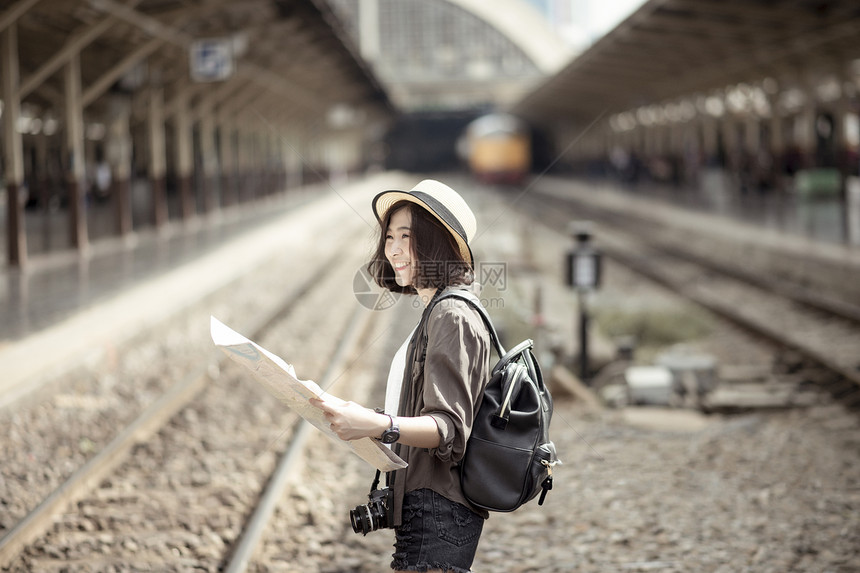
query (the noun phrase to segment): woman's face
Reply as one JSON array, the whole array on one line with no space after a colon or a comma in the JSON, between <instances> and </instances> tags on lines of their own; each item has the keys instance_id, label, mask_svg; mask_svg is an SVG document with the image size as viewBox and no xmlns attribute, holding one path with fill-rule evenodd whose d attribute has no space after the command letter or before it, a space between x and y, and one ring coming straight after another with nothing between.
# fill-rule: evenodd
<instances>
[{"instance_id":1,"label":"woman's face","mask_svg":"<svg viewBox=\"0 0 860 573\"><path fill-rule=\"evenodd\" d=\"M417 262L414 257L410 241L411 224L412 220L410 209L401 208L392 214L389 226L386 230L385 255L394 270L395 280L400 287L412 285Z\"/></svg>"}]
</instances>

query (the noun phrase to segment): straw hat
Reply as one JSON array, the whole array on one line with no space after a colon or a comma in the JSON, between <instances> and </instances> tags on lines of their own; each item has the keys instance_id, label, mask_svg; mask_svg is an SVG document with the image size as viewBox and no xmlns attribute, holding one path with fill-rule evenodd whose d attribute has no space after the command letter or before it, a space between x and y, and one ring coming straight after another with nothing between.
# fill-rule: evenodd
<instances>
[{"instance_id":1,"label":"straw hat","mask_svg":"<svg viewBox=\"0 0 860 573\"><path fill-rule=\"evenodd\" d=\"M428 179L420 182L409 192L394 190L385 191L377 195L373 200L372 205L375 214L381 225L391 205L402 200L410 201L423 207L440 221L452 235L459 246L459 250L463 258L470 266L474 266L472 254L469 244L476 234L476 220L472 211L460 195L449 186L434 180Z\"/></svg>"}]
</instances>

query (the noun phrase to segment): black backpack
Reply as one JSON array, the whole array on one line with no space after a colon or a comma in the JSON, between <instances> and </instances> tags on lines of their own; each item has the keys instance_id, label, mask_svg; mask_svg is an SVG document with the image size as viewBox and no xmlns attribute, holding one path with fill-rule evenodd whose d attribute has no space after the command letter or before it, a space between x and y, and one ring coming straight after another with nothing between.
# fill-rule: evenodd
<instances>
[{"instance_id":1,"label":"black backpack","mask_svg":"<svg viewBox=\"0 0 860 573\"><path fill-rule=\"evenodd\" d=\"M424 313L428 317L434 305L447 298L458 298L476 309L483 318L500 359L493 368L477 413L460 468L462 489L466 498L472 505L489 511L508 512L515 510L541 493L539 505L543 503L546 494L552 487L552 468L559 462L555 447L548 434L553 408L552 396L544 384L539 365L532 352L533 340L525 340L506 353L503 348L490 318L477 297L465 291L443 293L432 302Z\"/></svg>"}]
</instances>

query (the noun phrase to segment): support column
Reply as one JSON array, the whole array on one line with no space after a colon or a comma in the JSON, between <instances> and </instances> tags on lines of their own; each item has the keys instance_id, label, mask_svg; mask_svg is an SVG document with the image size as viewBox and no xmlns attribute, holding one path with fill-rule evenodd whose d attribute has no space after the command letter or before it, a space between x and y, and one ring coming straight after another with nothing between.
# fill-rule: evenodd
<instances>
[{"instance_id":1,"label":"support column","mask_svg":"<svg viewBox=\"0 0 860 573\"><path fill-rule=\"evenodd\" d=\"M843 235L849 244L857 244L859 235L858 220L860 220L860 206L857 202L860 197L860 181L855 174L857 166L849 163L851 142L847 128L847 124L852 108L852 101L846 96L844 86L838 99L833 106L835 163L840 172L842 183L840 194L842 209L843 227L845 231ZM837 76L842 87L854 77L843 71Z\"/></svg>"},{"instance_id":2,"label":"support column","mask_svg":"<svg viewBox=\"0 0 860 573\"><path fill-rule=\"evenodd\" d=\"M81 90L80 56L77 52L69 60L64 69L65 98L66 150L68 160L67 169L67 178L71 239L72 246L82 252L88 249L88 237L86 211L85 166L85 150L83 112Z\"/></svg>"},{"instance_id":3,"label":"support column","mask_svg":"<svg viewBox=\"0 0 860 573\"><path fill-rule=\"evenodd\" d=\"M219 203L215 194L217 188L215 181L218 171L218 161L216 150L214 119L210 113L206 113L200 120L199 126L200 132L200 139L202 162L202 178L203 212L209 213L215 210Z\"/></svg>"},{"instance_id":4,"label":"support column","mask_svg":"<svg viewBox=\"0 0 860 573\"><path fill-rule=\"evenodd\" d=\"M34 147L36 155L35 160L35 168L33 172L33 181L30 182L31 189L35 188L39 206L42 211L47 213L49 208L49 200L48 147L48 137L42 132L35 136Z\"/></svg>"},{"instance_id":5,"label":"support column","mask_svg":"<svg viewBox=\"0 0 860 573\"><path fill-rule=\"evenodd\" d=\"M280 122L274 124L276 127L277 131L273 133L272 139L273 145L273 155L272 160L273 162L275 186L280 194L286 191L286 185L284 159L284 153L283 151L284 145L280 131Z\"/></svg>"},{"instance_id":6,"label":"support column","mask_svg":"<svg viewBox=\"0 0 860 573\"><path fill-rule=\"evenodd\" d=\"M192 126L188 106L187 96L183 95L176 114L174 123L175 131L176 153L177 183L180 199L180 211L182 219L186 221L192 218L196 212L196 204L192 186L193 161L192 138Z\"/></svg>"},{"instance_id":7,"label":"support column","mask_svg":"<svg viewBox=\"0 0 860 573\"><path fill-rule=\"evenodd\" d=\"M130 129L130 104L126 98L116 97L110 101L111 110L106 147L106 158L112 174L111 192L115 208L116 232L123 237L127 236L132 232L133 222L130 187L132 152L132 145Z\"/></svg>"},{"instance_id":8,"label":"support column","mask_svg":"<svg viewBox=\"0 0 860 573\"><path fill-rule=\"evenodd\" d=\"M678 121L671 122L667 125L668 133L668 148L671 155L675 157L681 157L683 153L684 132L685 124Z\"/></svg>"},{"instance_id":9,"label":"support column","mask_svg":"<svg viewBox=\"0 0 860 573\"><path fill-rule=\"evenodd\" d=\"M237 120L234 124L234 130L232 133L234 160L234 173L233 178L235 187L235 198L237 204L244 202L245 198L245 191L248 187L245 156L246 150L245 131Z\"/></svg>"},{"instance_id":10,"label":"support column","mask_svg":"<svg viewBox=\"0 0 860 573\"><path fill-rule=\"evenodd\" d=\"M269 185L273 193L278 194L284 190L279 177L279 159L280 157L278 148L279 146L277 135L270 129L268 136L268 169Z\"/></svg>"},{"instance_id":11,"label":"support column","mask_svg":"<svg viewBox=\"0 0 860 573\"><path fill-rule=\"evenodd\" d=\"M758 118L751 113L744 119L744 144L745 152L753 157L757 153L761 144L761 135Z\"/></svg>"},{"instance_id":12,"label":"support column","mask_svg":"<svg viewBox=\"0 0 860 573\"><path fill-rule=\"evenodd\" d=\"M684 172L685 183L689 188L696 189L700 189L701 177L701 173L703 166L703 156L697 123L692 120L686 120L681 127L681 142L680 142Z\"/></svg>"},{"instance_id":13,"label":"support column","mask_svg":"<svg viewBox=\"0 0 860 573\"><path fill-rule=\"evenodd\" d=\"M237 159L238 187L237 192L239 204L245 202L253 198L253 176L250 159L252 152L251 147L253 143L248 131L240 127L237 127L236 139L237 141Z\"/></svg>"},{"instance_id":14,"label":"support column","mask_svg":"<svg viewBox=\"0 0 860 573\"><path fill-rule=\"evenodd\" d=\"M671 155L670 138L670 127L668 123L657 123L654 128L656 139L656 147L657 155L665 158Z\"/></svg>"},{"instance_id":15,"label":"support column","mask_svg":"<svg viewBox=\"0 0 860 573\"><path fill-rule=\"evenodd\" d=\"M786 148L785 136L783 128L784 119L775 101L771 101L771 116L769 121L770 135L770 149L772 156L776 159L781 160Z\"/></svg>"},{"instance_id":16,"label":"support column","mask_svg":"<svg viewBox=\"0 0 860 573\"><path fill-rule=\"evenodd\" d=\"M751 188L755 186L757 163L757 155L761 142L761 134L758 120L753 113L748 112L748 114L742 121L743 136L742 148L740 156L741 162L741 167L745 175L747 185Z\"/></svg>"},{"instance_id":17,"label":"support column","mask_svg":"<svg viewBox=\"0 0 860 573\"><path fill-rule=\"evenodd\" d=\"M159 86L152 86L149 92L149 102L147 119L149 140L149 178L152 191L153 213L153 223L156 229L163 227L168 222L168 213L165 183L166 161L163 87Z\"/></svg>"},{"instance_id":18,"label":"support column","mask_svg":"<svg viewBox=\"0 0 860 573\"><path fill-rule=\"evenodd\" d=\"M657 146L657 138L656 131L653 125L643 126L644 132L644 153L646 161L651 159L656 154Z\"/></svg>"},{"instance_id":19,"label":"support column","mask_svg":"<svg viewBox=\"0 0 860 573\"><path fill-rule=\"evenodd\" d=\"M222 116L219 128L219 154L221 170L221 205L226 206L238 203L236 187L235 132L232 120Z\"/></svg>"},{"instance_id":20,"label":"support column","mask_svg":"<svg viewBox=\"0 0 860 573\"><path fill-rule=\"evenodd\" d=\"M603 122L599 134L599 141L600 147L598 151L599 155L599 160L604 163L607 161L613 144L613 133L608 122ZM356 160L353 152L352 163L349 167L351 167L358 163ZM357 134L353 139L354 142L360 140L360 134ZM357 143L353 143L353 151L356 147Z\"/></svg>"},{"instance_id":21,"label":"support column","mask_svg":"<svg viewBox=\"0 0 860 573\"><path fill-rule=\"evenodd\" d=\"M0 64L2 83L2 97L4 104L2 116L4 143L3 152L5 184L7 195L7 234L8 262L11 267L23 267L27 260L27 248L23 207L19 195L19 191L23 183L24 175L22 135L16 130L16 121L20 114L20 102L18 94L20 83L17 34L17 25L13 22L0 35Z\"/></svg>"},{"instance_id":22,"label":"support column","mask_svg":"<svg viewBox=\"0 0 860 573\"><path fill-rule=\"evenodd\" d=\"M784 117L781 115L782 111L775 98L770 98L771 110L771 115L768 123L770 132L769 150L774 163L773 168L774 183L776 190L781 192L785 190L785 159L788 148L785 135L784 124Z\"/></svg>"},{"instance_id":23,"label":"support column","mask_svg":"<svg viewBox=\"0 0 860 573\"><path fill-rule=\"evenodd\" d=\"M264 151L263 141L259 131L255 128L251 128L248 134L250 142L250 146L251 154L249 158L249 170L253 183L253 193L250 200L255 201L265 194L264 182L262 175L263 171L262 162L262 158Z\"/></svg>"},{"instance_id":24,"label":"support column","mask_svg":"<svg viewBox=\"0 0 860 573\"><path fill-rule=\"evenodd\" d=\"M298 138L295 134L295 131L291 129L290 133L282 135L284 143L283 149L286 172L286 185L287 189L293 189L301 187L303 183L302 174L302 161L297 149L298 145Z\"/></svg>"},{"instance_id":25,"label":"support column","mask_svg":"<svg viewBox=\"0 0 860 573\"><path fill-rule=\"evenodd\" d=\"M836 163L844 177L851 172L852 166L849 166L846 161L850 144L846 127L846 123L851 112L852 106L852 100L846 95L843 87L838 100L833 104L833 119L834 139L836 158ZM852 77L843 71L838 76L840 87L851 81Z\"/></svg>"},{"instance_id":26,"label":"support column","mask_svg":"<svg viewBox=\"0 0 860 573\"><path fill-rule=\"evenodd\" d=\"M726 113L717 121L721 130L727 169L730 174L739 175L741 162L740 160L744 149L739 130L737 116L731 113Z\"/></svg>"},{"instance_id":27,"label":"support column","mask_svg":"<svg viewBox=\"0 0 860 573\"><path fill-rule=\"evenodd\" d=\"M813 89L808 88L804 90L806 98L803 108L795 121L794 129L795 133L795 140L802 154L802 167L812 167L815 160L816 136L815 130L816 116L816 108L815 93Z\"/></svg>"},{"instance_id":28,"label":"support column","mask_svg":"<svg viewBox=\"0 0 860 573\"><path fill-rule=\"evenodd\" d=\"M262 193L264 195L269 195L274 191L270 176L271 172L270 158L271 146L271 132L267 130L259 131L258 139L260 143L259 165Z\"/></svg>"}]
</instances>

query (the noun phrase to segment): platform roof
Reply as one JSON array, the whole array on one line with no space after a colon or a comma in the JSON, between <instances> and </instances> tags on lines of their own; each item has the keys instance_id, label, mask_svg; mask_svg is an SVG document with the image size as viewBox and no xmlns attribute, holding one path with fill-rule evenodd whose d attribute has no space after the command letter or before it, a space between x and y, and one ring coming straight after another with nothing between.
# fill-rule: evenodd
<instances>
[{"instance_id":1,"label":"platform roof","mask_svg":"<svg viewBox=\"0 0 860 573\"><path fill-rule=\"evenodd\" d=\"M841 75L852 61L860 57L860 4L856 0L650 0L610 32L573 60L557 74L528 94L511 109L516 113L538 123L549 124L564 118L586 124L603 115L718 89L734 84L771 78L778 82L791 81L812 86L822 74L831 73Z\"/></svg>"},{"instance_id":2,"label":"platform roof","mask_svg":"<svg viewBox=\"0 0 860 573\"><path fill-rule=\"evenodd\" d=\"M75 53L80 53L83 105L91 112L108 103L110 93L132 93L154 80L164 86L169 115L171 97L182 94L200 109L218 109L218 105L239 108L252 103L282 117L325 118L336 106L371 109L386 115L394 111L382 86L356 53L323 1L297 0L17 0L0 9L0 31L17 22L20 93L25 106L63 111L64 93L63 69ZM235 73L228 79L216 82L194 82L189 73L191 43L203 39L227 39L235 55Z\"/></svg>"}]
</instances>

